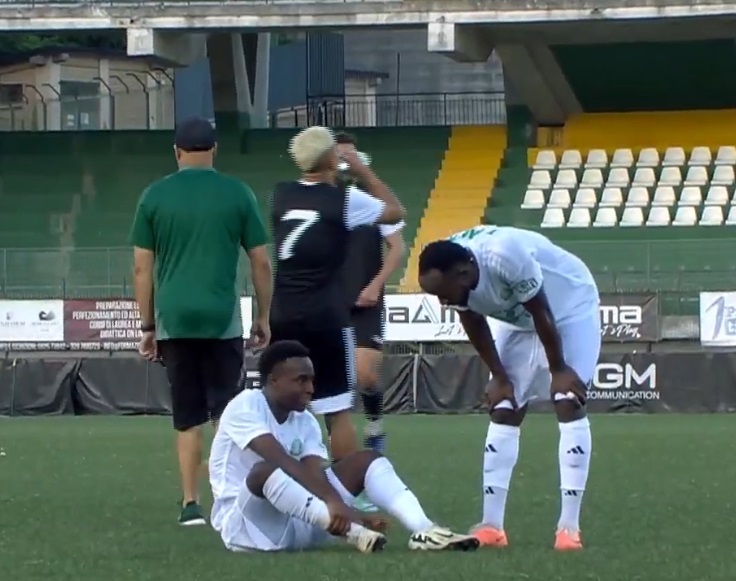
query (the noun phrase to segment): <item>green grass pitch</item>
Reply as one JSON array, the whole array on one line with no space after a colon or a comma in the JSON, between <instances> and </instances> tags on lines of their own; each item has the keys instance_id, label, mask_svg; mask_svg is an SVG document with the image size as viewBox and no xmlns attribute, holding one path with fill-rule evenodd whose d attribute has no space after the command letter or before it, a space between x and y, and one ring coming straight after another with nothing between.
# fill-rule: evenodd
<instances>
[{"instance_id":1,"label":"green grass pitch","mask_svg":"<svg viewBox=\"0 0 736 581\"><path fill-rule=\"evenodd\" d=\"M0 528L0 579L11 581L192 581L201 580L286 581L417 580L601 581L736 580L733 547L736 537L736 451L736 421L728 415L694 416L659 415L655 416L593 416L594 456L582 523L586 549L580 554L557 554L550 549L558 510L557 429L553 416L531 416L523 432L520 461L514 476L507 515L507 529L511 546L504 551L482 550L472 554L414 554L406 549L407 534L395 525L384 553L363 556L346 545L297 554L231 554L222 547L216 534L207 527L181 528L176 525L178 488L171 429L167 418L38 418L0 419ZM419 496L431 517L462 530L479 520L481 452L488 420L480 416L406 416L388 418L389 454L401 475Z\"/></svg>"}]
</instances>

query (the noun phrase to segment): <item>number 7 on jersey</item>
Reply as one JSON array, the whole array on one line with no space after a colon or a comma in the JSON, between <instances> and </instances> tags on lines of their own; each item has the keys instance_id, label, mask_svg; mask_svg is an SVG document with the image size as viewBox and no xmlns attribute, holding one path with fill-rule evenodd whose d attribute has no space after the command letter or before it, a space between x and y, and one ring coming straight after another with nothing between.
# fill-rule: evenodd
<instances>
[{"instance_id":1,"label":"number 7 on jersey","mask_svg":"<svg viewBox=\"0 0 736 581\"><path fill-rule=\"evenodd\" d=\"M289 260L293 255L293 249L298 240L302 237L309 228L319 221L320 216L319 212L312 210L295 209L287 211L281 218L281 222L290 221L298 222L284 239L279 249L278 254L279 260Z\"/></svg>"}]
</instances>

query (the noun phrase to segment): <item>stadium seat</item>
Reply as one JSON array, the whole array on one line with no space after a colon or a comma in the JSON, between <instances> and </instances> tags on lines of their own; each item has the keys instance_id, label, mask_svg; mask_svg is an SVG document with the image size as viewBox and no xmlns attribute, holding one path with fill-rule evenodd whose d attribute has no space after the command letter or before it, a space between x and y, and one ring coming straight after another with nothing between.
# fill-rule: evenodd
<instances>
[{"instance_id":1,"label":"stadium seat","mask_svg":"<svg viewBox=\"0 0 736 581\"><path fill-rule=\"evenodd\" d=\"M596 194L594 189L588 188L580 188L577 192L575 196L574 205L576 207L591 208L595 207L597 203L597 199Z\"/></svg>"},{"instance_id":2,"label":"stadium seat","mask_svg":"<svg viewBox=\"0 0 736 581\"><path fill-rule=\"evenodd\" d=\"M652 201L652 206L664 206L669 207L675 205L676 199L674 189L670 186L660 186L656 188Z\"/></svg>"},{"instance_id":3,"label":"stadium seat","mask_svg":"<svg viewBox=\"0 0 736 581\"><path fill-rule=\"evenodd\" d=\"M526 191L521 207L523 209L542 209L545 205L545 200L544 191L537 189L532 189Z\"/></svg>"},{"instance_id":4,"label":"stadium seat","mask_svg":"<svg viewBox=\"0 0 736 581\"><path fill-rule=\"evenodd\" d=\"M659 152L654 148L645 148L640 151L639 156L637 162L637 167L658 167L660 164Z\"/></svg>"},{"instance_id":5,"label":"stadium seat","mask_svg":"<svg viewBox=\"0 0 736 581\"><path fill-rule=\"evenodd\" d=\"M719 206L705 206L703 209L699 223L702 226L722 226L724 219L722 208Z\"/></svg>"},{"instance_id":6,"label":"stadium seat","mask_svg":"<svg viewBox=\"0 0 736 581\"><path fill-rule=\"evenodd\" d=\"M541 228L559 228L564 226L565 222L565 217L562 209L554 208L550 208L545 210L541 224Z\"/></svg>"},{"instance_id":7,"label":"stadium seat","mask_svg":"<svg viewBox=\"0 0 736 581\"><path fill-rule=\"evenodd\" d=\"M659 206L660 207L652 207L649 212L646 223L646 226L651 227L669 226L671 218L670 213L668 208Z\"/></svg>"},{"instance_id":8,"label":"stadium seat","mask_svg":"<svg viewBox=\"0 0 736 581\"><path fill-rule=\"evenodd\" d=\"M533 169L538 170L554 170L557 166L557 161L555 152L550 150L543 150L538 152L536 160L534 164Z\"/></svg>"},{"instance_id":9,"label":"stadium seat","mask_svg":"<svg viewBox=\"0 0 736 581\"><path fill-rule=\"evenodd\" d=\"M572 208L569 219L566 227L573 228L586 228L590 227L591 222L590 211L586 208Z\"/></svg>"},{"instance_id":10,"label":"stadium seat","mask_svg":"<svg viewBox=\"0 0 736 581\"><path fill-rule=\"evenodd\" d=\"M640 168L637 168L634 174L634 177L632 181L632 186L653 187L657 181L654 172L652 168L644 167Z\"/></svg>"},{"instance_id":11,"label":"stadium seat","mask_svg":"<svg viewBox=\"0 0 736 581\"><path fill-rule=\"evenodd\" d=\"M577 150L567 150L563 152L559 165L559 168L563 170L566 169L577 169L581 167L582 163L582 158L580 152Z\"/></svg>"},{"instance_id":12,"label":"stadium seat","mask_svg":"<svg viewBox=\"0 0 736 581\"><path fill-rule=\"evenodd\" d=\"M672 186L676 187L681 185L682 181L682 175L679 167L671 166L669 167L663 167L661 175L658 183L661 185Z\"/></svg>"},{"instance_id":13,"label":"stadium seat","mask_svg":"<svg viewBox=\"0 0 736 581\"><path fill-rule=\"evenodd\" d=\"M602 149L593 149L588 152L586 160L585 167L588 168L595 168L602 169L608 167L608 155L606 151Z\"/></svg>"},{"instance_id":14,"label":"stadium seat","mask_svg":"<svg viewBox=\"0 0 736 581\"><path fill-rule=\"evenodd\" d=\"M556 188L566 188L570 189L576 187L578 182L576 173L574 170L566 169L561 169L558 173L554 182L553 187Z\"/></svg>"},{"instance_id":15,"label":"stadium seat","mask_svg":"<svg viewBox=\"0 0 736 581\"><path fill-rule=\"evenodd\" d=\"M630 183L630 176L627 168L620 167L616 167L618 168L613 168L609 174L606 184L607 187L628 187Z\"/></svg>"},{"instance_id":16,"label":"stadium seat","mask_svg":"<svg viewBox=\"0 0 736 581\"><path fill-rule=\"evenodd\" d=\"M718 206L727 205L729 201L729 197L728 190L723 186L711 186L708 190L705 201L705 205L714 205Z\"/></svg>"},{"instance_id":17,"label":"stadium seat","mask_svg":"<svg viewBox=\"0 0 736 581\"><path fill-rule=\"evenodd\" d=\"M602 186L604 182L603 177L602 171L596 168L584 169L584 171L580 183L580 187L593 188L597 188Z\"/></svg>"},{"instance_id":18,"label":"stadium seat","mask_svg":"<svg viewBox=\"0 0 736 581\"><path fill-rule=\"evenodd\" d=\"M537 189L546 189L550 188L552 183L549 171L545 170L535 170L532 174L529 183L529 187Z\"/></svg>"},{"instance_id":19,"label":"stadium seat","mask_svg":"<svg viewBox=\"0 0 736 581\"><path fill-rule=\"evenodd\" d=\"M664 159L663 157L662 164L664 167L669 166L681 166L685 165L686 160L686 156L683 147L668 147L665 152Z\"/></svg>"},{"instance_id":20,"label":"stadium seat","mask_svg":"<svg viewBox=\"0 0 736 581\"><path fill-rule=\"evenodd\" d=\"M701 166L693 166L688 169L684 183L685 186L705 186L708 182L708 174L706 168Z\"/></svg>"},{"instance_id":21,"label":"stadium seat","mask_svg":"<svg viewBox=\"0 0 736 581\"><path fill-rule=\"evenodd\" d=\"M595 222L593 224L594 227L612 227L616 226L617 222L617 216L616 212L614 208L599 208L596 214Z\"/></svg>"},{"instance_id":22,"label":"stadium seat","mask_svg":"<svg viewBox=\"0 0 736 581\"><path fill-rule=\"evenodd\" d=\"M734 167L729 165L720 165L715 168L711 182L712 185L720 185L729 186L733 185L735 180L734 173Z\"/></svg>"},{"instance_id":23,"label":"stadium seat","mask_svg":"<svg viewBox=\"0 0 736 581\"><path fill-rule=\"evenodd\" d=\"M625 207L621 217L620 226L625 227L641 227L644 222L643 210L639 207Z\"/></svg>"},{"instance_id":24,"label":"stadium seat","mask_svg":"<svg viewBox=\"0 0 736 581\"><path fill-rule=\"evenodd\" d=\"M683 188L677 205L684 206L700 206L702 203L702 196L700 188L697 186L688 186Z\"/></svg>"},{"instance_id":25,"label":"stadium seat","mask_svg":"<svg viewBox=\"0 0 736 581\"><path fill-rule=\"evenodd\" d=\"M725 223L727 225L732 226L736 225L736 206L731 206L729 209L727 217Z\"/></svg>"},{"instance_id":26,"label":"stadium seat","mask_svg":"<svg viewBox=\"0 0 736 581\"><path fill-rule=\"evenodd\" d=\"M605 188L602 194L600 204L601 207L611 207L615 208L620 207L623 203L623 197L622 190L617 187L613 188Z\"/></svg>"},{"instance_id":27,"label":"stadium seat","mask_svg":"<svg viewBox=\"0 0 736 581\"><path fill-rule=\"evenodd\" d=\"M715 161L715 165L732 165L736 164L736 146L721 146L718 150Z\"/></svg>"},{"instance_id":28,"label":"stadium seat","mask_svg":"<svg viewBox=\"0 0 736 581\"><path fill-rule=\"evenodd\" d=\"M648 206L650 202L649 195L649 191L643 187L632 187L629 191L626 200L626 207L644 207Z\"/></svg>"},{"instance_id":29,"label":"stadium seat","mask_svg":"<svg viewBox=\"0 0 736 581\"><path fill-rule=\"evenodd\" d=\"M690 206L681 206L676 209L675 217L672 223L673 226L692 226L696 224L697 220L697 215L694 207ZM667 217L669 220L669 213Z\"/></svg>"},{"instance_id":30,"label":"stadium seat","mask_svg":"<svg viewBox=\"0 0 736 581\"><path fill-rule=\"evenodd\" d=\"M549 208L558 208L565 209L569 207L571 203L571 199L569 191L566 189L554 189L551 193L547 206Z\"/></svg>"},{"instance_id":31,"label":"stadium seat","mask_svg":"<svg viewBox=\"0 0 736 581\"><path fill-rule=\"evenodd\" d=\"M709 166L712 161L712 156L710 148L702 146L699 146L692 149L688 163L688 165L693 166Z\"/></svg>"},{"instance_id":32,"label":"stadium seat","mask_svg":"<svg viewBox=\"0 0 736 581\"><path fill-rule=\"evenodd\" d=\"M631 149L626 148L624 149L619 149L615 150L612 158L610 166L613 168L627 168L631 167L634 163L634 158Z\"/></svg>"}]
</instances>

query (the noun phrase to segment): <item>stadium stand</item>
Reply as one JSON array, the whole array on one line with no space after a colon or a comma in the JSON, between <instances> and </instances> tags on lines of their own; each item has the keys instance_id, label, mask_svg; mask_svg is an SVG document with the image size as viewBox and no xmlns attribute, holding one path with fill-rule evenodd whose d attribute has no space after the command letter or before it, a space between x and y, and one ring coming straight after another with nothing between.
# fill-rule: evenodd
<instances>
[{"instance_id":1,"label":"stadium stand","mask_svg":"<svg viewBox=\"0 0 736 581\"><path fill-rule=\"evenodd\" d=\"M413 244L401 286L402 292L412 292L418 290L417 276L418 258L422 248L429 242L480 223L498 172L506 145L506 127L496 126L485 127L475 126L462 126L453 128L440 170L429 197L426 209L423 213L417 234Z\"/></svg>"},{"instance_id":2,"label":"stadium stand","mask_svg":"<svg viewBox=\"0 0 736 581\"><path fill-rule=\"evenodd\" d=\"M129 295L132 257L126 240L138 196L149 183L175 169L171 132L65 133L50 134L17 133L0 139L0 242L4 249L4 296L29 297L57 296L98 297ZM448 140L448 128L412 128L363 129L355 131L361 148L371 153L376 169L397 191L409 210L406 235L408 241L413 240ZM251 185L258 197L262 210L266 212L271 190L277 181L295 177L296 173L286 151L293 130L252 130L245 135L221 133L217 163L219 169L237 176ZM241 280L246 286L248 269L243 264Z\"/></svg>"},{"instance_id":3,"label":"stadium stand","mask_svg":"<svg viewBox=\"0 0 736 581\"><path fill-rule=\"evenodd\" d=\"M736 258L724 250L723 239L732 238L736 217L735 177L736 147L729 144L736 129L736 110L618 114L590 114L571 119L562 131L562 146L554 149L508 149L492 204L486 211L486 221L538 228L582 257L592 267L603 291L657 291L674 295L667 308L692 313L697 304L696 290L726 288L736 274Z\"/></svg>"}]
</instances>

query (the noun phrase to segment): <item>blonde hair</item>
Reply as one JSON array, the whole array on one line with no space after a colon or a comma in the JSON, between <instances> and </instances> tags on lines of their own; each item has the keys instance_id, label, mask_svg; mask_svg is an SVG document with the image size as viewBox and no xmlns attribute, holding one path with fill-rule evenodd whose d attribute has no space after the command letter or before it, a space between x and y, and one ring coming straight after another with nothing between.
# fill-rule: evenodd
<instances>
[{"instance_id":1,"label":"blonde hair","mask_svg":"<svg viewBox=\"0 0 736 581\"><path fill-rule=\"evenodd\" d=\"M323 155L336 146L335 136L330 128L319 126L313 126L303 130L291 139L289 147L289 153L294 162L299 169L304 172L309 172L313 170Z\"/></svg>"}]
</instances>

